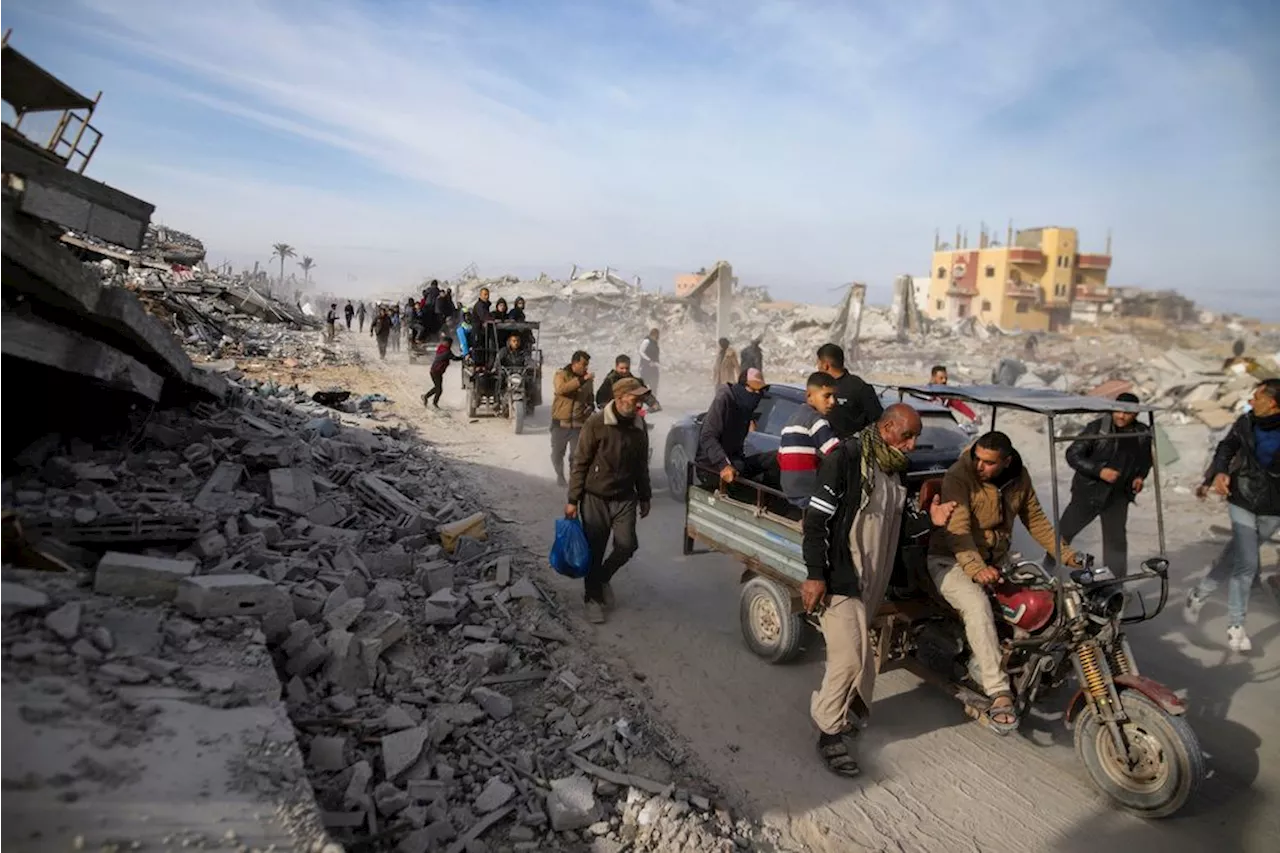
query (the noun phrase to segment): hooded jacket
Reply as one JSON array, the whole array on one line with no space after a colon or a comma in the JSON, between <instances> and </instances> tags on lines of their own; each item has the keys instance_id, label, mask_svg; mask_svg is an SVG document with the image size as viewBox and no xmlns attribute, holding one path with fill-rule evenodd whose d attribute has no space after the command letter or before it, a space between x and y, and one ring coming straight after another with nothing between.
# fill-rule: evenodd
<instances>
[{"instance_id":1,"label":"hooded jacket","mask_svg":"<svg viewBox=\"0 0 1280 853\"><path fill-rule=\"evenodd\" d=\"M1135 478L1147 479L1152 463L1152 451L1150 433L1146 426L1136 422L1126 429L1116 427L1111 416L1107 415L1088 424L1079 435L1084 436L1108 435L1116 437L1072 442L1066 452L1066 461L1075 471L1072 484L1073 499L1085 501L1092 506L1101 508L1114 492L1132 495L1132 483ZM1121 472L1115 483L1109 483L1101 479L1101 470L1111 468ZM1122 438L1121 435L1140 436Z\"/></svg>"},{"instance_id":2,"label":"hooded jacket","mask_svg":"<svg viewBox=\"0 0 1280 853\"><path fill-rule=\"evenodd\" d=\"M941 502L956 501L956 507L946 527L935 530L930 543L930 556L954 559L971 579L988 566L999 566L1009 554L1014 521L1020 519L1037 543L1052 555L1055 548L1055 530L1038 501L1030 474L1024 467L1020 454L1014 449L1012 461L1003 473L991 482L980 482L976 469L974 448L971 444L944 476L941 489ZM1075 563L1075 552L1064 543L1062 549L1063 562Z\"/></svg>"},{"instance_id":3,"label":"hooded jacket","mask_svg":"<svg viewBox=\"0 0 1280 853\"><path fill-rule=\"evenodd\" d=\"M1229 502L1256 515L1280 516L1280 452L1274 452L1268 464L1264 466L1259 454L1258 439L1260 433L1271 439L1280 428L1280 413L1262 418L1248 412L1236 420L1216 449L1203 483L1209 485L1217 474L1230 475Z\"/></svg>"},{"instance_id":4,"label":"hooded jacket","mask_svg":"<svg viewBox=\"0 0 1280 853\"><path fill-rule=\"evenodd\" d=\"M700 426L698 446L695 461L701 466L719 470L729 464L740 466L744 458L744 445L756 409L761 399L761 394L751 392L744 384L726 384L720 386Z\"/></svg>"},{"instance_id":5,"label":"hooded jacket","mask_svg":"<svg viewBox=\"0 0 1280 853\"><path fill-rule=\"evenodd\" d=\"M585 380L573 373L571 364L555 372L553 379L554 397L552 403L551 417L554 424L569 428L582 428L594 409L594 389L592 380Z\"/></svg>"},{"instance_id":6,"label":"hooded jacket","mask_svg":"<svg viewBox=\"0 0 1280 853\"><path fill-rule=\"evenodd\" d=\"M623 418L617 415L613 401L588 418L583 428L572 460L567 501L577 505L585 493L610 501L650 501L652 496L649 471L648 432L640 417Z\"/></svg>"}]
</instances>

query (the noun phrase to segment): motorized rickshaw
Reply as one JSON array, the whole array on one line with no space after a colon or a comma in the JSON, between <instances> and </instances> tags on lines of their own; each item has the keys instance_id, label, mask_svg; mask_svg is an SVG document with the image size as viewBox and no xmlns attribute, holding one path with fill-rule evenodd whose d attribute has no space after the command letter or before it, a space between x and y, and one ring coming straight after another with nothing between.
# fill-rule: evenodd
<instances>
[{"instance_id":1,"label":"motorized rickshaw","mask_svg":"<svg viewBox=\"0 0 1280 853\"><path fill-rule=\"evenodd\" d=\"M538 346L537 336L540 322L515 322L496 320L477 325L470 331L475 340L469 340L469 351L461 370L463 388L467 395L467 409L469 418L484 414L510 419L515 434L521 434L526 416L531 415L542 402L542 353ZM508 340L513 335L520 339L520 347L513 353L509 351Z\"/></svg>"},{"instance_id":2,"label":"motorized rickshaw","mask_svg":"<svg viewBox=\"0 0 1280 853\"><path fill-rule=\"evenodd\" d=\"M1003 580L991 588L1005 667L1012 684L1018 719L1059 685L1075 682L1061 719L1074 733L1074 748L1091 782L1121 807L1146 818L1168 817L1183 807L1206 774L1205 757L1185 717L1186 705L1170 688L1142 674L1125 635L1126 627L1158 617L1168 601L1168 576L1158 455L1153 451L1151 485L1157 522L1158 552L1141 561L1141 570L1121 577L1086 558L1082 567L1058 569L1011 557L1000 569ZM816 622L804 612L798 591L808 576L802 553L803 532L800 524L769 511L781 493L765 485L736 480L734 496L701 484L694 465L688 467L684 552L692 555L696 543L735 557L745 564L739 613L744 637L751 651L775 664L796 657ZM962 703L969 716L980 718L991 703L967 674L969 651L962 621L933 588L923 567L925 555L904 547L870 633L879 672L902 668L941 687ZM994 386L921 386L898 386L901 399L958 400L992 407L991 429L1002 407L1046 417L1053 521L1060 519L1057 446L1067 442L1129 436L1060 434L1062 417L1127 411L1146 415L1154 444L1154 407L1044 390ZM944 469L913 471L906 476L909 493L923 508L937 491ZM1146 581L1159 583L1158 601L1151 611L1131 584ZM1062 567L1062 540L1055 535L1054 566ZM754 504L742 496L744 485L754 491Z\"/></svg>"}]
</instances>

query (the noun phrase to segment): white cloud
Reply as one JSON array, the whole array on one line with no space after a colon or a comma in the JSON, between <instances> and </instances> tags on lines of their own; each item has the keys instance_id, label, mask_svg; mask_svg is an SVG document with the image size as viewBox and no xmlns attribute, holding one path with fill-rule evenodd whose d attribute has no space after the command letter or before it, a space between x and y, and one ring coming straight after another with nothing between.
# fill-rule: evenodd
<instances>
[{"instance_id":1,"label":"white cloud","mask_svg":"<svg viewBox=\"0 0 1280 853\"><path fill-rule=\"evenodd\" d=\"M934 226L949 234L955 223L1076 224L1087 247L1100 245L1107 226L1116 230L1116 281L1178 287L1207 302L1221 279L1261 295L1270 284L1263 251L1277 228L1276 100L1254 51L1157 27L1146 4L1029 4L925 2L861 4L653 0L647 7L600 5L522 7L377 5L353 2L196 4L137 0L81 0L94 12L93 37L134 52L140 70L208 110L333 148L335 168L372 168L430 196L436 188L480 202L457 212L401 193L392 201L334 188L332 175L316 174L302 186L248 186L233 162L203 180L172 150L137 152L138 164L180 170L177 183L134 169L166 218L238 253L254 252L265 231L307 247L329 268L365 268L369 256L341 246L405 247L422 246L422 264L541 265L696 266L727 257L744 276L789 274L801 285L863 279L885 286L894 273L925 268ZM1191 239L1215 242L1213 251L1175 252Z\"/></svg>"}]
</instances>

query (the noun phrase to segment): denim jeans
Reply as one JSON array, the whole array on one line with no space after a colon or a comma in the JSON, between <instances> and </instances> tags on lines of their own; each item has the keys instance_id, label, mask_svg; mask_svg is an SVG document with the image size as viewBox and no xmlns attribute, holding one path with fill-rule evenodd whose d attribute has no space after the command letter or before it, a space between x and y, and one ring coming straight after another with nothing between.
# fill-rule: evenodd
<instances>
[{"instance_id":1,"label":"denim jeans","mask_svg":"<svg viewBox=\"0 0 1280 853\"><path fill-rule=\"evenodd\" d=\"M1228 625L1240 627L1244 624L1252 581L1260 569L1259 544L1280 529L1280 516L1260 516L1230 503L1228 509L1232 527L1232 538L1197 588L1198 595L1202 597L1211 594L1225 578L1228 584Z\"/></svg>"}]
</instances>

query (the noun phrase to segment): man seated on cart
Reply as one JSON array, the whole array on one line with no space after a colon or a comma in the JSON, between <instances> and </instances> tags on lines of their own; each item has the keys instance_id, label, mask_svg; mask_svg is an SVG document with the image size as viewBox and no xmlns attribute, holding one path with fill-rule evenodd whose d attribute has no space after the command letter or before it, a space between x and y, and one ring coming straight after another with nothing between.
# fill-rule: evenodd
<instances>
[{"instance_id":1,"label":"man seated on cart","mask_svg":"<svg viewBox=\"0 0 1280 853\"><path fill-rule=\"evenodd\" d=\"M1006 735L1016 730L1018 724L1009 678L1003 668L992 603L985 589L1001 582L1001 567L1009 555L1014 521L1020 518L1030 534L1049 554L1055 551L1055 532L1038 499L1030 475L1006 433L992 431L983 435L948 469L941 486L941 500L956 506L946 526L933 532L927 570L940 595L961 615L971 655L969 672L981 690L992 700L984 721L997 734ZM1078 555L1064 543L1062 547L1063 562L1071 566L1079 565Z\"/></svg>"},{"instance_id":2,"label":"man seated on cart","mask_svg":"<svg viewBox=\"0 0 1280 853\"><path fill-rule=\"evenodd\" d=\"M528 354L524 348L521 334L517 332L511 332L507 339L507 346L500 354L498 360L498 366L508 371L521 372L528 364Z\"/></svg>"}]
</instances>

